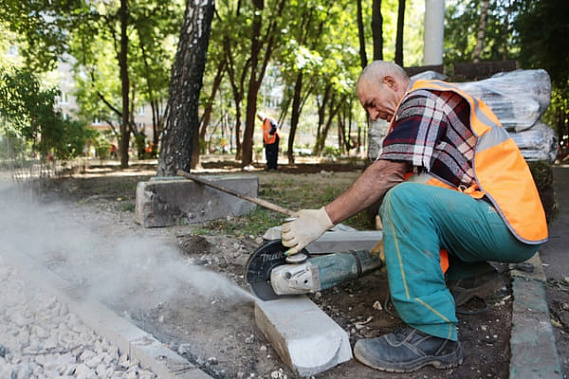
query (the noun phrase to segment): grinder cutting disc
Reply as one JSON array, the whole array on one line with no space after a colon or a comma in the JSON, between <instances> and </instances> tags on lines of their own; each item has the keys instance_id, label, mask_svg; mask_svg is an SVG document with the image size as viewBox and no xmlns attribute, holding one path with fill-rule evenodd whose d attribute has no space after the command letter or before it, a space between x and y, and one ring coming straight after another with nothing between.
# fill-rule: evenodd
<instances>
[{"instance_id":1,"label":"grinder cutting disc","mask_svg":"<svg viewBox=\"0 0 569 379\"><path fill-rule=\"evenodd\" d=\"M253 293L259 298L263 300L273 300L280 297L274 291L270 283L270 275L273 268L288 263L284 254L289 249L282 245L281 240L274 240L260 247L252 253L246 265L246 279L250 286ZM307 251L303 249L299 254L303 253L309 255Z\"/></svg>"}]
</instances>

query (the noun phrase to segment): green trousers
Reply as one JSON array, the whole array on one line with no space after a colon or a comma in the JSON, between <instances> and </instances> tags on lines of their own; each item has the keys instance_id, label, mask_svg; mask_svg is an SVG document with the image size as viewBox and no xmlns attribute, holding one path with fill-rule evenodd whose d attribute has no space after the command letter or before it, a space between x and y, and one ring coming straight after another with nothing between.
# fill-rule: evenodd
<instances>
[{"instance_id":1,"label":"green trousers","mask_svg":"<svg viewBox=\"0 0 569 379\"><path fill-rule=\"evenodd\" d=\"M511 233L493 206L487 201L475 199L460 192L424 184L404 182L391 189L386 195L380 208L380 214L383 225L383 236L387 271L392 301L401 319L408 325L428 334L447 339L457 340L455 305L454 300L445 283L445 278L440 266L440 249L445 248L454 259L475 265L485 261L508 262L522 262L532 257L540 246L520 243Z\"/></svg>"}]
</instances>

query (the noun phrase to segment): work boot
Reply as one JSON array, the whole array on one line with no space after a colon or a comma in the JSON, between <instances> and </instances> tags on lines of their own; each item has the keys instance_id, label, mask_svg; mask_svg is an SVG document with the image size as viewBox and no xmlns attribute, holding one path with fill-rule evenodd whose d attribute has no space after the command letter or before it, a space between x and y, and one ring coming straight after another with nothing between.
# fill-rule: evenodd
<instances>
[{"instance_id":1,"label":"work boot","mask_svg":"<svg viewBox=\"0 0 569 379\"><path fill-rule=\"evenodd\" d=\"M505 284L502 276L498 271L494 270L473 277L455 280L450 280L447 282L447 286L454 298L456 307L466 304L470 300L475 297L482 299L486 299L504 287Z\"/></svg>"},{"instance_id":2,"label":"work boot","mask_svg":"<svg viewBox=\"0 0 569 379\"><path fill-rule=\"evenodd\" d=\"M463 362L463 353L459 341L453 341L429 335L408 326L398 326L392 333L376 338L358 340L354 347L354 355L357 360L368 366L381 371L394 372L411 372L429 364L440 369L456 367Z\"/></svg>"}]
</instances>

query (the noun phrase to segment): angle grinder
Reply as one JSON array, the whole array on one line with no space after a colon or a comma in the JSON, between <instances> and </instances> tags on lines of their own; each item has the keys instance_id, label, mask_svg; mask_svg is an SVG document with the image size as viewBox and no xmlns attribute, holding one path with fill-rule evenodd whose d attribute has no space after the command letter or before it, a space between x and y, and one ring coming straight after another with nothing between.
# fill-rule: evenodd
<instances>
[{"instance_id":1,"label":"angle grinder","mask_svg":"<svg viewBox=\"0 0 569 379\"><path fill-rule=\"evenodd\" d=\"M284 253L289 249L282 244L281 240L274 240L263 245L251 254L246 265L245 275L253 293L262 300L272 300L285 296L313 293L330 288L347 281L353 280L382 267L383 262L378 254L373 254L368 250L357 250L327 254L311 254L305 249L294 255L287 257Z\"/></svg>"}]
</instances>

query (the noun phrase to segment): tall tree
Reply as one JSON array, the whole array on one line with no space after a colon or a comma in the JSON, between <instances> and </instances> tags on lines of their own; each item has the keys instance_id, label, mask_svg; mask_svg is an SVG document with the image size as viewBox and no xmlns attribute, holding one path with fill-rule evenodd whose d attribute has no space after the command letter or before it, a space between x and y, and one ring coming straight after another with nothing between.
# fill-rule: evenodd
<instances>
[{"instance_id":1,"label":"tall tree","mask_svg":"<svg viewBox=\"0 0 569 379\"><path fill-rule=\"evenodd\" d=\"M395 63L403 67L404 65L403 49L404 37L405 13L405 8L406 0L399 0L398 3L397 31L396 35L395 54Z\"/></svg>"},{"instance_id":2,"label":"tall tree","mask_svg":"<svg viewBox=\"0 0 569 379\"><path fill-rule=\"evenodd\" d=\"M358 31L359 43L360 63L362 68L366 67L368 63L367 62L366 44L364 24L363 19L362 0L357 0L357 19Z\"/></svg>"},{"instance_id":3,"label":"tall tree","mask_svg":"<svg viewBox=\"0 0 569 379\"><path fill-rule=\"evenodd\" d=\"M446 3L445 32L445 51L444 60L446 65L456 62L468 62L478 58L478 61L514 59L517 51L513 30L510 26L509 18L513 16L510 1L494 0L469 0L465 1L451 0ZM505 54L504 49L504 44L508 44L512 47Z\"/></svg>"},{"instance_id":4,"label":"tall tree","mask_svg":"<svg viewBox=\"0 0 569 379\"><path fill-rule=\"evenodd\" d=\"M120 143L121 168L127 168L129 160L130 133L129 102L130 102L129 95L130 88L128 66L128 55L129 39L127 31L129 20L128 0L121 0L118 15L120 26L120 47L118 57L120 70L122 102L121 136Z\"/></svg>"},{"instance_id":5,"label":"tall tree","mask_svg":"<svg viewBox=\"0 0 569 379\"><path fill-rule=\"evenodd\" d=\"M0 22L19 35L26 42L19 44L19 53L24 57L25 65L35 72L46 72L56 68L58 60L66 52L69 35L68 30L73 26L75 19L72 15L80 11L84 6L82 1L21 0L20 0L3 0L0 9Z\"/></svg>"},{"instance_id":6,"label":"tall tree","mask_svg":"<svg viewBox=\"0 0 569 379\"><path fill-rule=\"evenodd\" d=\"M480 14L478 29L476 40L476 45L472 54L472 58L473 62L479 62L484 42L485 35L488 15L489 6L490 0L483 0L481 9Z\"/></svg>"},{"instance_id":7,"label":"tall tree","mask_svg":"<svg viewBox=\"0 0 569 379\"><path fill-rule=\"evenodd\" d=\"M163 1L159 3L150 1L131 0L131 13L133 26L135 31L130 39L132 47L129 51L131 55L130 61L132 70L132 79L140 93L137 105L148 104L151 110L152 128L152 157L156 157L161 132L163 128L164 116L167 112L165 107L175 43L164 43L178 37L182 19L180 15L183 5L170 1Z\"/></svg>"},{"instance_id":8,"label":"tall tree","mask_svg":"<svg viewBox=\"0 0 569 379\"><path fill-rule=\"evenodd\" d=\"M214 0L187 0L184 17L172 72L168 102L169 113L163 133L157 172L157 176L174 176L178 170L189 171L191 162L192 138L199 127L199 117L198 112L199 96L203 82L203 74L205 67L212 20L214 12Z\"/></svg>"},{"instance_id":9,"label":"tall tree","mask_svg":"<svg viewBox=\"0 0 569 379\"><path fill-rule=\"evenodd\" d=\"M18 156L39 156L43 161L49 153L60 159L72 159L82 153L86 141L94 134L82 123L65 119L55 106L56 96L60 95L57 88L43 88L38 76L29 71L16 69L8 71L0 68L0 141L7 140L11 142L12 148L9 153L15 155L11 158ZM13 150L14 145L20 146L20 152ZM25 146L30 146L31 151L27 150Z\"/></svg>"},{"instance_id":10,"label":"tall tree","mask_svg":"<svg viewBox=\"0 0 569 379\"><path fill-rule=\"evenodd\" d=\"M243 107L246 90L246 80L251 66L250 45L252 24L251 19L251 2L220 2L213 21L212 34L210 45L210 52L215 49L208 61L210 65L210 75L222 65L225 67L224 83L221 83L221 89L228 88L218 94L221 99L225 92L232 95L224 101L217 101L212 109L212 113L218 120L217 124L231 123L234 134L228 137L235 142L235 160L242 160L242 143ZM211 85L215 85L216 79L210 79ZM233 106L226 107L227 102L233 102Z\"/></svg>"},{"instance_id":11,"label":"tall tree","mask_svg":"<svg viewBox=\"0 0 569 379\"><path fill-rule=\"evenodd\" d=\"M372 7L372 19L371 23L373 42L373 60L383 60L383 19L381 11L382 0L373 0Z\"/></svg>"},{"instance_id":12,"label":"tall tree","mask_svg":"<svg viewBox=\"0 0 569 379\"><path fill-rule=\"evenodd\" d=\"M242 152L242 167L250 165L253 160L253 138L255 126L257 109L257 99L260 87L266 72L267 67L274 51L276 47L278 26L280 21L283 21L280 17L287 2L286 0L278 0L274 2L273 17L264 18L267 26L263 31L263 22L264 0L253 0L254 10L252 25L250 52L251 63L247 93L246 118L246 123L243 137Z\"/></svg>"},{"instance_id":13,"label":"tall tree","mask_svg":"<svg viewBox=\"0 0 569 379\"><path fill-rule=\"evenodd\" d=\"M519 14L514 24L519 34L520 52L520 61L523 68L538 68L545 69L551 76L553 91L551 104L544 118L557 130L558 135L562 137L569 134L569 105L567 100L569 96L569 37L569 25L567 21L569 16L569 2L562 0L533 1L525 0L516 0L515 5Z\"/></svg>"},{"instance_id":14,"label":"tall tree","mask_svg":"<svg viewBox=\"0 0 569 379\"><path fill-rule=\"evenodd\" d=\"M569 2L562 0L542 0L538 1L516 0L519 15L515 23L521 48L520 53L520 61L525 68L542 68L548 71L555 85L567 85L569 78L569 34Z\"/></svg>"},{"instance_id":15,"label":"tall tree","mask_svg":"<svg viewBox=\"0 0 569 379\"><path fill-rule=\"evenodd\" d=\"M287 146L287 156L289 164L294 164L294 143L303 107L314 88L310 83L314 83L320 72L322 59L319 52L326 46L323 30L334 28L338 19L337 12L345 9L333 5L338 1L330 1L326 3L320 1L321 7L316 7L310 2L302 2L288 8L289 12L288 19L290 19L288 37L282 44L280 62L286 68L282 69L286 89L284 105L282 109L284 115L290 109L290 127Z\"/></svg>"},{"instance_id":16,"label":"tall tree","mask_svg":"<svg viewBox=\"0 0 569 379\"><path fill-rule=\"evenodd\" d=\"M210 121L214 106L215 98L220 87L225 71L226 62L222 59L218 59L216 63L217 64L216 73L211 87L211 91L208 98L204 102L204 110L200 120L200 126L198 131L196 129L193 142L191 162L191 168L194 169L200 166L199 159L200 161L200 146L205 143L205 137Z\"/></svg>"}]
</instances>

